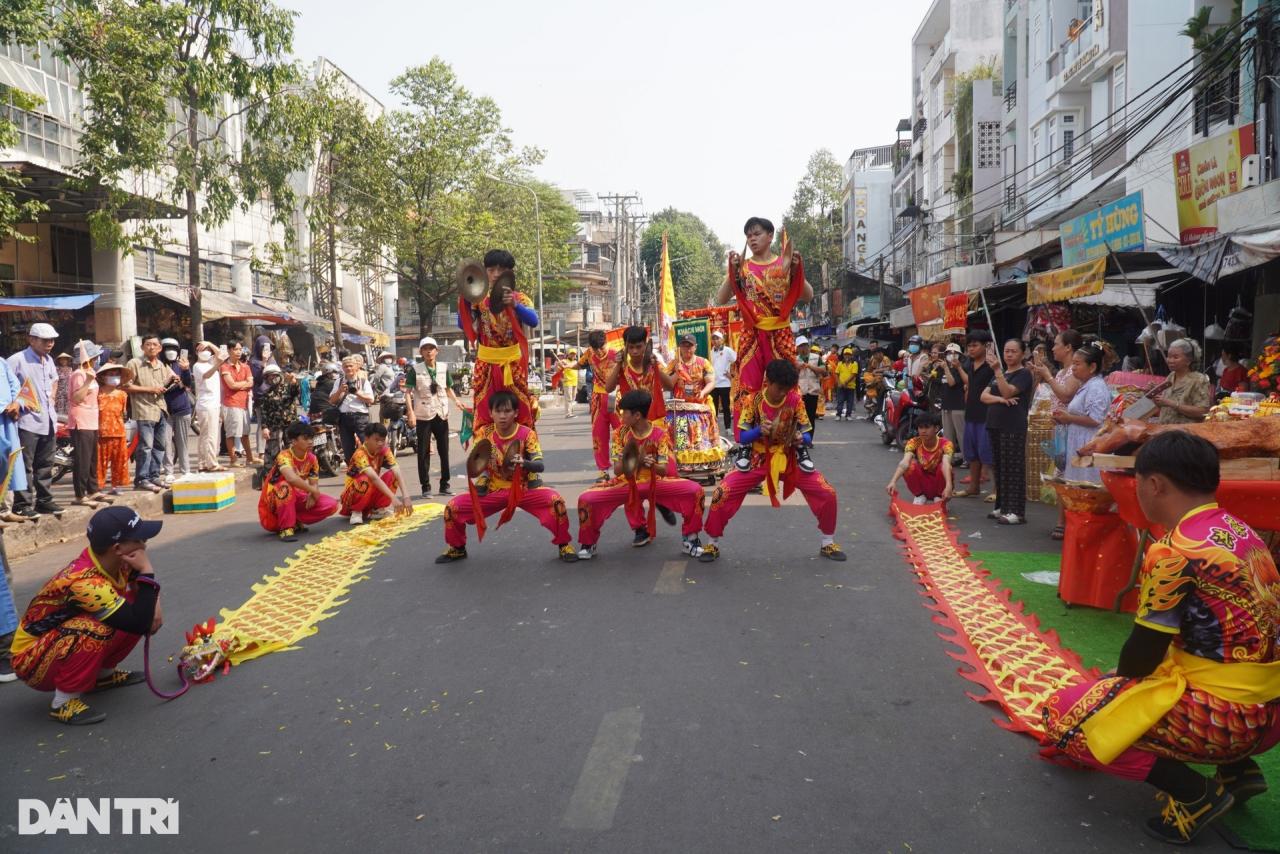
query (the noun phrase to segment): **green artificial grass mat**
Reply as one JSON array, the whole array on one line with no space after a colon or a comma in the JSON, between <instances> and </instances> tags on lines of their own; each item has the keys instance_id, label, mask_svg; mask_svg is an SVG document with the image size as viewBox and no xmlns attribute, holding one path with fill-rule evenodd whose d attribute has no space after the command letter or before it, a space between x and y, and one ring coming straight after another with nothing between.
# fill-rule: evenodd
<instances>
[{"instance_id":1,"label":"green artificial grass mat","mask_svg":"<svg viewBox=\"0 0 1280 854\"><path fill-rule=\"evenodd\" d=\"M974 551L970 555L1012 592L1013 599L1022 602L1026 610L1036 616L1042 629L1052 629L1057 633L1063 645L1077 653L1086 666L1095 667L1104 672L1113 670L1132 624L1132 616L1081 606L1069 607L1058 598L1056 587L1029 581L1022 574L1043 571L1059 571L1060 558L1057 554L1034 552L996 552ZM1244 808L1232 811L1226 818L1227 825L1254 850L1280 851L1280 746L1256 758L1271 786L1268 792L1251 800ZM1212 768L1202 767L1204 773L1212 773Z\"/></svg>"}]
</instances>

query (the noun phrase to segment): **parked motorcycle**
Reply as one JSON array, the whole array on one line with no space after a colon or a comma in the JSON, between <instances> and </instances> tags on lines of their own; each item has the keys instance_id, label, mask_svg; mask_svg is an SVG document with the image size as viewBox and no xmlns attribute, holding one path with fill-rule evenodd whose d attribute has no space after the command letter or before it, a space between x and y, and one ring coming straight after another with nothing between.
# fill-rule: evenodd
<instances>
[{"instance_id":1,"label":"parked motorcycle","mask_svg":"<svg viewBox=\"0 0 1280 854\"><path fill-rule=\"evenodd\" d=\"M311 423L315 431L313 439L312 451L316 456L322 472L326 477L337 476L343 470L343 463L339 437L336 428L315 419Z\"/></svg>"},{"instance_id":2,"label":"parked motorcycle","mask_svg":"<svg viewBox=\"0 0 1280 854\"><path fill-rule=\"evenodd\" d=\"M407 398L404 389L401 388L383 395L381 405L381 416L388 429L388 444L395 455L404 450L411 450L416 453L417 447L417 438L416 431L407 425Z\"/></svg>"},{"instance_id":3,"label":"parked motorcycle","mask_svg":"<svg viewBox=\"0 0 1280 854\"><path fill-rule=\"evenodd\" d=\"M876 418L876 422L881 431L881 438L884 445L896 445L901 450L917 432L916 421L921 414L931 409L931 404L925 396L919 379L907 377L894 385L886 378L886 389L884 393L884 407L882 413Z\"/></svg>"},{"instance_id":4,"label":"parked motorcycle","mask_svg":"<svg viewBox=\"0 0 1280 854\"><path fill-rule=\"evenodd\" d=\"M55 446L51 476L52 482L56 483L73 469L75 452L70 430L65 422L60 421L57 425L55 440ZM125 420L125 436L129 458L131 461L137 444L136 424L133 420Z\"/></svg>"}]
</instances>

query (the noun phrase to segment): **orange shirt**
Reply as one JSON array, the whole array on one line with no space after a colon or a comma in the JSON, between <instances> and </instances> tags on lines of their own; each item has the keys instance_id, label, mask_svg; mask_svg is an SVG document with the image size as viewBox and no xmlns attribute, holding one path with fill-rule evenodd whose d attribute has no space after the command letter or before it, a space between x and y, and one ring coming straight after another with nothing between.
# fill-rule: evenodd
<instances>
[{"instance_id":1,"label":"orange shirt","mask_svg":"<svg viewBox=\"0 0 1280 854\"><path fill-rule=\"evenodd\" d=\"M100 438L125 438L125 414L128 398L127 393L117 388L111 388L104 386L99 391L98 399L99 419L98 431Z\"/></svg>"}]
</instances>

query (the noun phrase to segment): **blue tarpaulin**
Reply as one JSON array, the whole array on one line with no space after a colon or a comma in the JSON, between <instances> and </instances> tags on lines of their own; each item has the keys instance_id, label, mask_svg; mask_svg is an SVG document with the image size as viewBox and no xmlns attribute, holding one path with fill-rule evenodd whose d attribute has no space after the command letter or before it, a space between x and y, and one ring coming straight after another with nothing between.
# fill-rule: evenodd
<instances>
[{"instance_id":1,"label":"blue tarpaulin","mask_svg":"<svg viewBox=\"0 0 1280 854\"><path fill-rule=\"evenodd\" d=\"M61 310L65 311L81 309L89 305L99 298L100 294L83 294L79 295L44 297L0 297L0 312L13 311L42 310Z\"/></svg>"}]
</instances>

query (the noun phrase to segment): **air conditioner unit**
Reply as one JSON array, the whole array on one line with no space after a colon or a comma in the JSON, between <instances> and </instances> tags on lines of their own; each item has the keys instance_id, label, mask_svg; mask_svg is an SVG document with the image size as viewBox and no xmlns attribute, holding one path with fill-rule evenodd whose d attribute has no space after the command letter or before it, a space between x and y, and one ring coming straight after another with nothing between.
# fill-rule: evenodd
<instances>
[{"instance_id":1,"label":"air conditioner unit","mask_svg":"<svg viewBox=\"0 0 1280 854\"><path fill-rule=\"evenodd\" d=\"M1261 171L1261 162L1259 154L1253 154L1247 156L1242 159L1241 166L1242 173L1241 178L1241 183L1243 187L1252 187L1256 186L1260 183Z\"/></svg>"}]
</instances>

